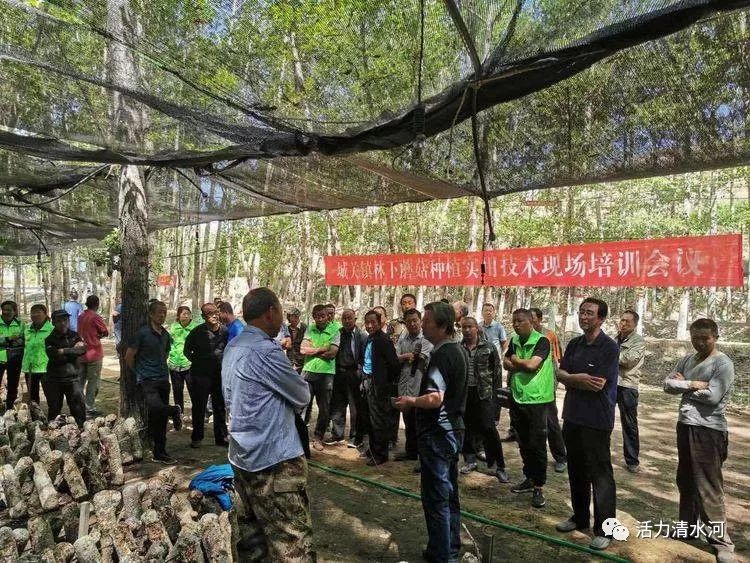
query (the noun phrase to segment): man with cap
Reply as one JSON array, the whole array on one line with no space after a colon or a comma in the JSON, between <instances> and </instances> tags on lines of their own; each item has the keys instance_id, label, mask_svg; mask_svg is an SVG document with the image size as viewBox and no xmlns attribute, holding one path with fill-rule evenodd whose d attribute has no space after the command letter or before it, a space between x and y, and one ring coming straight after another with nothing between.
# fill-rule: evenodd
<instances>
[{"instance_id":1,"label":"man with cap","mask_svg":"<svg viewBox=\"0 0 750 563\"><path fill-rule=\"evenodd\" d=\"M83 306L78 301L78 292L74 289L69 292L69 300L64 303L63 308L69 315L69 320L70 330L77 332L78 330L78 317L83 311Z\"/></svg>"},{"instance_id":2,"label":"man with cap","mask_svg":"<svg viewBox=\"0 0 750 563\"><path fill-rule=\"evenodd\" d=\"M70 320L71 316L65 309L53 311L51 318L54 329L45 340L45 347L48 358L47 371L46 375L42 380L42 385L48 404L48 419L52 420L58 416L62 410L63 398L67 400L68 406L79 427L82 427L86 417L84 398L80 379L82 368L80 359L86 352L86 345L81 337L74 331L70 330Z\"/></svg>"}]
</instances>

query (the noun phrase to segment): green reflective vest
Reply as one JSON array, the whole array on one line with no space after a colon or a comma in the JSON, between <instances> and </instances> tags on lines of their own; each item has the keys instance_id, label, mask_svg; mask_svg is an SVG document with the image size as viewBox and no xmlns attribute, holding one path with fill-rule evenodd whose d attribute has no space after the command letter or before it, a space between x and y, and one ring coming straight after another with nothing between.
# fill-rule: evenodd
<instances>
[{"instance_id":1,"label":"green reflective vest","mask_svg":"<svg viewBox=\"0 0 750 563\"><path fill-rule=\"evenodd\" d=\"M8 343L5 339L15 339L24 335L24 323L16 317L7 324L1 318L0 321L0 346L0 363L8 363ZM16 358L20 356L21 355L15 356Z\"/></svg>"},{"instance_id":2,"label":"green reflective vest","mask_svg":"<svg viewBox=\"0 0 750 563\"><path fill-rule=\"evenodd\" d=\"M183 371L191 367L191 362L184 356L184 344L189 333L201 323L191 320L189 324L184 327L178 322L173 323L169 328L168 331L172 338L172 344L169 352L168 361L168 366L172 369L176 369Z\"/></svg>"},{"instance_id":3,"label":"green reflective vest","mask_svg":"<svg viewBox=\"0 0 750 563\"><path fill-rule=\"evenodd\" d=\"M515 402L521 404L538 404L551 402L555 400L555 371L551 349L536 372L529 372L519 371L511 373L511 391ZM543 335L537 331L533 331L525 343L521 344L517 333L512 337L512 341L515 353L518 358L526 360L531 358L536 344Z\"/></svg>"},{"instance_id":4,"label":"green reflective vest","mask_svg":"<svg viewBox=\"0 0 750 563\"><path fill-rule=\"evenodd\" d=\"M314 347L321 347L329 345L336 334L339 330L340 326L337 322L331 322L321 332L314 323L308 325L303 339L309 339ZM335 374L335 358L328 360L320 357L312 356L307 356L303 369L308 372L326 374Z\"/></svg>"},{"instance_id":5,"label":"green reflective vest","mask_svg":"<svg viewBox=\"0 0 750 563\"><path fill-rule=\"evenodd\" d=\"M24 339L24 349L22 363L22 371L25 373L46 373L47 369L48 358L45 345L45 339L50 335L54 328L52 324L49 320L45 320L41 327L36 329L31 322L25 326Z\"/></svg>"}]
</instances>

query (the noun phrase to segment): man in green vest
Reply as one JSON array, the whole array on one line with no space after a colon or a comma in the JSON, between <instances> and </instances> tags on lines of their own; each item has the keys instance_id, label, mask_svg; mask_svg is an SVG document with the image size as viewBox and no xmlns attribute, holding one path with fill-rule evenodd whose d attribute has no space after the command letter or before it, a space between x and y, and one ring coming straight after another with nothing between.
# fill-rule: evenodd
<instances>
[{"instance_id":1,"label":"man in green vest","mask_svg":"<svg viewBox=\"0 0 750 563\"><path fill-rule=\"evenodd\" d=\"M309 383L311 395L315 397L318 409L318 417L314 432L313 448L319 451L324 449L323 440L329 424L330 416L330 403L333 385L333 377L335 373L335 358L337 354L340 341L340 325L335 322L331 322L329 312L325 305L319 304L313 307L312 315L315 322L307 327L300 348L301 353L306 356L302 374L305 379Z\"/></svg>"},{"instance_id":2,"label":"man in green vest","mask_svg":"<svg viewBox=\"0 0 750 563\"><path fill-rule=\"evenodd\" d=\"M512 408L514 415L519 447L523 463L524 481L512 487L511 491L515 493L533 492L531 504L538 509L545 505L543 487L546 481L547 453L546 445L547 431L547 413L555 399L555 370L549 339L533 329L530 311L522 308L513 312L512 322L515 333L505 354L504 365L509 372L511 393L513 398Z\"/></svg>"},{"instance_id":3,"label":"man in green vest","mask_svg":"<svg viewBox=\"0 0 750 563\"><path fill-rule=\"evenodd\" d=\"M7 371L7 378L6 387L7 391L6 400L6 410L12 409L18 394L18 389L22 365L22 359L24 347L24 323L18 319L18 305L13 301L7 300L0 305L0 382Z\"/></svg>"}]
</instances>

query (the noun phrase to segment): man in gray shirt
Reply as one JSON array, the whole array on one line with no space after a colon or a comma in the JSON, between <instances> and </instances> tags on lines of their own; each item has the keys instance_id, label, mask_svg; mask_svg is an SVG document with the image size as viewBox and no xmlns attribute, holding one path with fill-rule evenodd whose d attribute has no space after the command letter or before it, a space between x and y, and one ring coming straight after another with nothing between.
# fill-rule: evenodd
<instances>
[{"instance_id":1,"label":"man in gray shirt","mask_svg":"<svg viewBox=\"0 0 750 563\"><path fill-rule=\"evenodd\" d=\"M696 352L681 359L664 383L664 392L681 395L677 427L678 466L676 480L680 494L679 511L679 520L696 530L704 531L710 544L716 548L718 562L734 561L734 545L726 530L726 512L724 501L722 466L727 457L728 437L725 409L730 397L734 374L734 367L730 358L715 348L719 336L717 324L712 319L698 319L690 325L691 342Z\"/></svg>"},{"instance_id":2,"label":"man in gray shirt","mask_svg":"<svg viewBox=\"0 0 750 563\"><path fill-rule=\"evenodd\" d=\"M623 437L623 449L627 470L633 473L639 472L639 438L637 414L638 408L640 370L644 361L646 349L645 339L635 331L639 321L639 316L634 310L626 310L621 315L619 325L619 331L616 339L620 347L619 360L619 371L617 391L617 402L620 415Z\"/></svg>"},{"instance_id":3,"label":"man in gray shirt","mask_svg":"<svg viewBox=\"0 0 750 563\"><path fill-rule=\"evenodd\" d=\"M240 560L301 561L315 561L312 545L312 528L308 497L306 492L307 466L300 437L295 426L295 417L310 401L309 385L292 367L280 346L275 341L283 320L283 310L276 295L269 288L256 288L243 298L243 314L247 325L243 332L229 343L224 352L222 368L222 386L228 416L229 458L235 477L235 485L244 506L243 539L237 547L246 546L240 554Z\"/></svg>"},{"instance_id":4,"label":"man in gray shirt","mask_svg":"<svg viewBox=\"0 0 750 563\"><path fill-rule=\"evenodd\" d=\"M396 345L396 351L401 367L398 385L398 396L418 397L420 388L422 377L430 352L434 346L424 338L421 325L421 313L416 309L409 309L404 312L404 322L406 330L401 333ZM416 410L412 409L407 409L402 412L405 428L405 451L399 453L394 456L395 461L412 460L417 460Z\"/></svg>"}]
</instances>

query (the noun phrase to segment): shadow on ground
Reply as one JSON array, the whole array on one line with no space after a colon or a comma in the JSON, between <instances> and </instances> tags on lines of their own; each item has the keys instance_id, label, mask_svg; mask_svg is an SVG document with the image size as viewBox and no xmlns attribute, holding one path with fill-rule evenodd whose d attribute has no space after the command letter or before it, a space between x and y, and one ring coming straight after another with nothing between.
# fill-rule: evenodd
<instances>
[{"instance_id":1,"label":"shadow on ground","mask_svg":"<svg viewBox=\"0 0 750 563\"><path fill-rule=\"evenodd\" d=\"M419 561L425 538L425 528L420 502L311 467L309 485L317 552L323 561ZM640 562L714 561L712 550L703 542L692 544L660 538L646 539L636 537L637 521L671 521L677 518L676 458L675 429L678 400L652 386L641 390L640 424L643 472L633 475L625 471L619 420L612 435L612 448L618 499L618 519L631 530L628 542L616 542L607 553ZM495 520L587 546L590 537L578 532L568 536L555 532L553 524L570 516L567 475L553 473L551 464L546 488L547 506L539 511L530 507L530 495L515 495L489 475L478 472L460 478L462 508ZM736 543L738 560L750 562L750 412L735 410L730 416L730 452L724 471L730 534ZM517 533L479 524L463 519L468 531L463 533L464 550L474 551L474 541L487 552L490 537L494 536L493 560L568 561L602 560L597 557ZM321 452L313 452L315 461L415 492L419 491L419 477L412 472L413 462L390 463L374 468L366 467L354 449L330 447ZM208 439L199 450L189 448L189 424L181 432L169 431L168 450L178 460L184 488L195 473L211 464L226 462L226 450L212 445ZM105 361L105 377L97 403L107 412L117 412L117 361L109 357ZM513 483L521 479L521 464L516 443L506 443L504 447L507 467ZM164 466L146 462L127 473L133 479L153 474ZM561 407L564 391L560 390L557 396ZM507 419L504 414L500 425L507 428Z\"/></svg>"}]
</instances>

